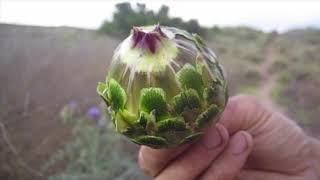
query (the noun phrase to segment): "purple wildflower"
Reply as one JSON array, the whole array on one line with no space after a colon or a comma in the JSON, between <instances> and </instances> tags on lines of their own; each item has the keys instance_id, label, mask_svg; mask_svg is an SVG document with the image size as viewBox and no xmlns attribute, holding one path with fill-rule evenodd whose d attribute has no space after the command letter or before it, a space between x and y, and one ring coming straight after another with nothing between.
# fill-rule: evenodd
<instances>
[{"instance_id":1,"label":"purple wildflower","mask_svg":"<svg viewBox=\"0 0 320 180\"><path fill-rule=\"evenodd\" d=\"M73 100L68 103L68 107L73 110L77 110L79 106L78 107L78 103L74 100Z\"/></svg>"},{"instance_id":2,"label":"purple wildflower","mask_svg":"<svg viewBox=\"0 0 320 180\"><path fill-rule=\"evenodd\" d=\"M90 108L89 108L87 112L87 116L95 120L99 120L101 118L102 114L99 108L98 108L94 106Z\"/></svg>"}]
</instances>

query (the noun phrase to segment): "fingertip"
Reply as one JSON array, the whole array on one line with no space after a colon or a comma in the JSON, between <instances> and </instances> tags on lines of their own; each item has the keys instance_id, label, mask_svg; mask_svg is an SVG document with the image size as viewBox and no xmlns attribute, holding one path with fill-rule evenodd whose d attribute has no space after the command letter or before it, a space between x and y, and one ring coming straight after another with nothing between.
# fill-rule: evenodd
<instances>
[{"instance_id":1,"label":"fingertip","mask_svg":"<svg viewBox=\"0 0 320 180\"><path fill-rule=\"evenodd\" d=\"M228 133L225 127L222 126L224 125L218 124L214 125L216 126L212 126L209 128L208 129L204 135L197 144L199 144L208 150L213 150L218 147L220 147L227 144L229 137Z\"/></svg>"},{"instance_id":2,"label":"fingertip","mask_svg":"<svg viewBox=\"0 0 320 180\"><path fill-rule=\"evenodd\" d=\"M253 139L251 135L245 131L239 131L232 137L230 141L230 145L229 148L232 155L236 156L240 155L244 155L249 154L250 150L251 151L253 144Z\"/></svg>"},{"instance_id":3,"label":"fingertip","mask_svg":"<svg viewBox=\"0 0 320 180\"><path fill-rule=\"evenodd\" d=\"M245 137L247 141L248 145L248 150L251 151L253 146L253 137L249 132L245 131L241 131L241 134L242 132Z\"/></svg>"},{"instance_id":4,"label":"fingertip","mask_svg":"<svg viewBox=\"0 0 320 180\"><path fill-rule=\"evenodd\" d=\"M225 150L228 145L229 139L229 135L227 129L221 124L218 123L213 126L209 127L203 137L199 141L195 143L184 153L176 159L163 170L159 176L156 177L159 179L177 179L179 176L179 179L194 179L196 178L209 167L211 163L217 159L221 153Z\"/></svg>"},{"instance_id":5,"label":"fingertip","mask_svg":"<svg viewBox=\"0 0 320 180\"><path fill-rule=\"evenodd\" d=\"M233 179L238 173L244 165L247 159L247 158L251 151L253 142L252 137L250 134L244 131L240 131L236 133L231 137L227 148L219 158L211 164L210 168L203 174L201 178L202 180L217 179Z\"/></svg>"},{"instance_id":6,"label":"fingertip","mask_svg":"<svg viewBox=\"0 0 320 180\"><path fill-rule=\"evenodd\" d=\"M227 129L226 128L226 127L219 123L218 123L215 125L216 127L219 131L221 135L225 142L226 140L226 143L229 139L229 134Z\"/></svg>"}]
</instances>

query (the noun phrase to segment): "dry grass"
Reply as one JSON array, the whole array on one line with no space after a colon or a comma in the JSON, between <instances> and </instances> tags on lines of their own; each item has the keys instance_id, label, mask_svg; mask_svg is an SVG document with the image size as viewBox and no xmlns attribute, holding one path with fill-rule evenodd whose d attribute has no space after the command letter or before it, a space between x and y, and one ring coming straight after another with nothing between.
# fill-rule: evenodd
<instances>
[{"instance_id":1,"label":"dry grass","mask_svg":"<svg viewBox=\"0 0 320 180\"><path fill-rule=\"evenodd\" d=\"M68 137L68 131L61 125L57 115L62 105L74 99L80 102L83 108L89 105L96 104L100 101L95 92L95 87L97 82L104 79L107 65L116 46L119 41L106 37L97 36L93 31L81 30L70 28L47 28L14 26L0 24L0 58L1 62L0 71L0 78L2 86L0 90L0 96L1 120L5 125L12 141L22 159L24 160L34 168L38 169L53 151L59 149L65 142L65 137ZM16 161L15 157L9 158L10 154L6 148L0 148L0 160L4 166L11 166L16 169L14 161ZM17 173L20 172L6 167L0 169L0 174ZM21 170L23 179L25 179L25 170Z\"/></svg>"}]
</instances>

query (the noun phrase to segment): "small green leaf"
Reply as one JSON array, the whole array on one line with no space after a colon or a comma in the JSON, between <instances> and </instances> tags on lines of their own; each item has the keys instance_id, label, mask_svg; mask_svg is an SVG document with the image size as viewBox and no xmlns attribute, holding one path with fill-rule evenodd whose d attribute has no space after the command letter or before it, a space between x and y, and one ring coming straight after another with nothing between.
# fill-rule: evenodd
<instances>
[{"instance_id":1,"label":"small green leaf","mask_svg":"<svg viewBox=\"0 0 320 180\"><path fill-rule=\"evenodd\" d=\"M214 81L217 83L222 84L220 85L224 84L221 82L224 82L224 77L222 67L217 63L215 63L209 60L206 61L208 66L214 73L213 73L215 77Z\"/></svg>"},{"instance_id":2,"label":"small green leaf","mask_svg":"<svg viewBox=\"0 0 320 180\"><path fill-rule=\"evenodd\" d=\"M214 87L208 86L210 87L205 88L204 91L204 99L208 102L212 102L212 100L215 99L213 98L217 96L217 92L218 93L216 88Z\"/></svg>"},{"instance_id":3,"label":"small green leaf","mask_svg":"<svg viewBox=\"0 0 320 180\"><path fill-rule=\"evenodd\" d=\"M161 137L147 135L145 136L140 136L134 139L133 138L133 142L135 142L142 145L146 145L156 148L164 147L167 146L167 143L166 139L165 139Z\"/></svg>"},{"instance_id":4,"label":"small green leaf","mask_svg":"<svg viewBox=\"0 0 320 180\"><path fill-rule=\"evenodd\" d=\"M188 136L182 140L179 144L181 144L190 143L195 141L199 139L204 133L200 132L196 133L195 133Z\"/></svg>"},{"instance_id":5,"label":"small green leaf","mask_svg":"<svg viewBox=\"0 0 320 180\"><path fill-rule=\"evenodd\" d=\"M105 83L99 82L97 88L97 92L99 95L104 97L106 94L107 89L107 85Z\"/></svg>"},{"instance_id":6,"label":"small green leaf","mask_svg":"<svg viewBox=\"0 0 320 180\"><path fill-rule=\"evenodd\" d=\"M218 106L215 105L215 104L211 104L213 105L210 105L208 109L207 109L202 113L200 114L196 120L196 123L197 127L202 128L207 125L208 125L211 120L216 116L217 116L220 111L219 110Z\"/></svg>"},{"instance_id":7,"label":"small green leaf","mask_svg":"<svg viewBox=\"0 0 320 180\"><path fill-rule=\"evenodd\" d=\"M156 117L164 115L167 113L167 105L165 96L165 92L160 88L156 88L152 87L150 88L144 88L141 90L140 99L140 107L141 111L143 111L149 113L154 110L155 110L155 113Z\"/></svg>"},{"instance_id":8,"label":"small green leaf","mask_svg":"<svg viewBox=\"0 0 320 180\"><path fill-rule=\"evenodd\" d=\"M182 117L178 117L176 118L171 118L163 120L157 123L158 125L158 132L173 131L182 131L186 130L186 125Z\"/></svg>"},{"instance_id":9,"label":"small green leaf","mask_svg":"<svg viewBox=\"0 0 320 180\"><path fill-rule=\"evenodd\" d=\"M173 32L176 33L176 36L184 38L190 41L194 41L194 36L188 32L184 30L178 29L174 28L176 29L171 29L175 31Z\"/></svg>"},{"instance_id":10,"label":"small green leaf","mask_svg":"<svg viewBox=\"0 0 320 180\"><path fill-rule=\"evenodd\" d=\"M130 126L126 131L122 133L124 135L131 138L134 137L144 135L146 134L145 130L141 127L137 126Z\"/></svg>"},{"instance_id":11,"label":"small green leaf","mask_svg":"<svg viewBox=\"0 0 320 180\"><path fill-rule=\"evenodd\" d=\"M204 51L204 47L206 46L202 38L197 34L193 34L197 48L201 51Z\"/></svg>"},{"instance_id":12,"label":"small green leaf","mask_svg":"<svg viewBox=\"0 0 320 180\"><path fill-rule=\"evenodd\" d=\"M156 120L155 114L155 110L153 110L153 112L152 110L150 114L149 118L150 117L147 122L146 126L146 130L148 134L153 134L157 131Z\"/></svg>"},{"instance_id":13,"label":"small green leaf","mask_svg":"<svg viewBox=\"0 0 320 180\"><path fill-rule=\"evenodd\" d=\"M118 113L115 118L115 124L117 132L122 133L126 132L128 130L129 126L129 124L124 120L122 116Z\"/></svg>"},{"instance_id":14,"label":"small green leaf","mask_svg":"<svg viewBox=\"0 0 320 180\"><path fill-rule=\"evenodd\" d=\"M108 88L107 95L108 93L108 98L111 104L115 111L118 111L119 109L123 109L125 105L127 98L126 94L124 90L119 83L115 80L111 78L108 82Z\"/></svg>"},{"instance_id":15,"label":"small green leaf","mask_svg":"<svg viewBox=\"0 0 320 180\"><path fill-rule=\"evenodd\" d=\"M104 101L107 105L108 107L110 103L109 102L107 95L107 85L104 83L99 82L96 90L99 95Z\"/></svg>"},{"instance_id":16,"label":"small green leaf","mask_svg":"<svg viewBox=\"0 0 320 180\"><path fill-rule=\"evenodd\" d=\"M136 123L137 121L137 117L133 114L127 110L125 109L121 110L120 109L118 113L120 114L124 121L128 122L127 123L132 125Z\"/></svg>"},{"instance_id":17,"label":"small green leaf","mask_svg":"<svg viewBox=\"0 0 320 180\"><path fill-rule=\"evenodd\" d=\"M205 87L204 94L204 99L208 102L206 103L211 104L213 103L220 107L224 107L227 100L228 95L226 91L224 90L222 86L216 83L213 84L213 85L206 88Z\"/></svg>"},{"instance_id":18,"label":"small green leaf","mask_svg":"<svg viewBox=\"0 0 320 180\"><path fill-rule=\"evenodd\" d=\"M146 126L147 122L151 120L151 118L149 114L145 112L142 111L140 114L140 116L138 120L138 124L142 126L144 129Z\"/></svg>"},{"instance_id":19,"label":"small green leaf","mask_svg":"<svg viewBox=\"0 0 320 180\"><path fill-rule=\"evenodd\" d=\"M224 92L225 94L224 99L225 100L224 103L225 106L226 102L228 102L229 96L229 89L228 91L229 87L228 89L229 85L228 87L227 83L225 83Z\"/></svg>"},{"instance_id":20,"label":"small green leaf","mask_svg":"<svg viewBox=\"0 0 320 180\"><path fill-rule=\"evenodd\" d=\"M203 88L204 84L203 83L201 74L196 70L196 68L189 64L185 64L182 69L178 72L176 76L179 81L182 88L187 89L191 88L196 90L200 96L201 94L202 96Z\"/></svg>"},{"instance_id":21,"label":"small green leaf","mask_svg":"<svg viewBox=\"0 0 320 180\"><path fill-rule=\"evenodd\" d=\"M177 145L181 142L181 140L190 135L193 132L190 129L186 128L185 130L179 131L169 130L157 133L157 135L164 138L168 141L169 147L173 147Z\"/></svg>"},{"instance_id":22,"label":"small green leaf","mask_svg":"<svg viewBox=\"0 0 320 180\"><path fill-rule=\"evenodd\" d=\"M213 84L211 83L217 82L217 78L216 77L212 71L209 66L205 61L206 61L206 59L202 53L199 53L196 58L197 59L196 64L197 62L196 67L197 71L202 75L202 79L203 83L207 86Z\"/></svg>"},{"instance_id":23,"label":"small green leaf","mask_svg":"<svg viewBox=\"0 0 320 180\"><path fill-rule=\"evenodd\" d=\"M194 90L193 89L190 89L186 90L177 95L173 98L173 106L175 110L178 114L182 113L184 110L189 109L199 108L201 107L200 100L198 93Z\"/></svg>"}]
</instances>

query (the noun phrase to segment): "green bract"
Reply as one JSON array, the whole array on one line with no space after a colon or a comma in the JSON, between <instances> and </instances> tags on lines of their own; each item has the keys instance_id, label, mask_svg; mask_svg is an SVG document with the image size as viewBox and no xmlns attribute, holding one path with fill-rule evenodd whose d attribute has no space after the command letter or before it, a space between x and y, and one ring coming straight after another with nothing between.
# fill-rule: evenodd
<instances>
[{"instance_id":1,"label":"green bract","mask_svg":"<svg viewBox=\"0 0 320 180\"><path fill-rule=\"evenodd\" d=\"M103 98L109 108L108 109L118 132L124 134L137 144L146 145L155 148L161 148L174 147L185 143L192 142L198 139L212 123L216 123L226 104L228 99L227 90L227 85L221 68L214 54L205 44L199 36L173 27L163 27L157 26L138 27L134 27L129 36L119 46L116 50L105 83L99 83L97 89L98 94Z\"/></svg>"}]
</instances>

